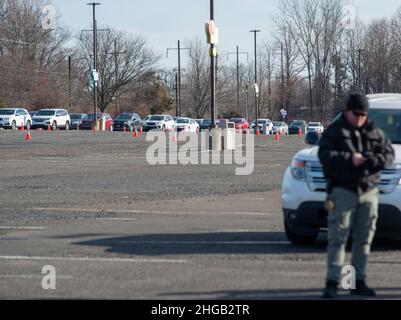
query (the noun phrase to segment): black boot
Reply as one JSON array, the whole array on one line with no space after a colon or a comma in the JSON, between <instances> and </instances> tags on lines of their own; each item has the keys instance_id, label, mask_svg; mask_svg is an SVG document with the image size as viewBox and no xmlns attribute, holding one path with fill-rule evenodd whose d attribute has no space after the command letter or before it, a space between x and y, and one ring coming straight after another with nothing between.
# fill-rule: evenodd
<instances>
[{"instance_id":1,"label":"black boot","mask_svg":"<svg viewBox=\"0 0 401 320\"><path fill-rule=\"evenodd\" d=\"M364 280L357 280L356 283L356 288L352 290L351 291L351 295L368 297L372 297L376 296L376 294L374 290L369 288Z\"/></svg>"},{"instance_id":2,"label":"black boot","mask_svg":"<svg viewBox=\"0 0 401 320\"><path fill-rule=\"evenodd\" d=\"M326 288L324 289L323 296L324 299L333 299L337 297L337 292L338 282L336 281L328 280L326 283Z\"/></svg>"}]
</instances>

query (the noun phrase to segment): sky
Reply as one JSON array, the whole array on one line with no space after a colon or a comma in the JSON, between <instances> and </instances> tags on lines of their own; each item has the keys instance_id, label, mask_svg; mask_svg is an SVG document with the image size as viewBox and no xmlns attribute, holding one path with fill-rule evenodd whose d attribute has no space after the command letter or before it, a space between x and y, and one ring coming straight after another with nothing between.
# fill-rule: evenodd
<instances>
[{"instance_id":1,"label":"sky","mask_svg":"<svg viewBox=\"0 0 401 320\"><path fill-rule=\"evenodd\" d=\"M167 66L175 65L176 57L172 52L166 59L167 48L173 48L177 46L177 40L184 42L197 36L206 41L204 30L205 23L210 17L210 0L96 0L103 4L97 7L97 18L99 26L107 26L117 29L141 35L147 40L151 48L163 56L161 64ZM215 0L215 21L219 29L219 42L218 49L220 53L234 52L238 44L241 51L246 51L253 55L253 36L248 30L258 29L262 31L258 36L262 41L271 37L273 30L273 19L277 11L278 0ZM88 0L51 0L52 4L56 7L60 17L57 23L68 27L75 31L91 28L92 11L91 7L87 6ZM396 0L347 0L346 3L354 5L357 9L357 13L361 20L367 22L375 18L389 17L401 6L401 2Z\"/></svg>"}]
</instances>

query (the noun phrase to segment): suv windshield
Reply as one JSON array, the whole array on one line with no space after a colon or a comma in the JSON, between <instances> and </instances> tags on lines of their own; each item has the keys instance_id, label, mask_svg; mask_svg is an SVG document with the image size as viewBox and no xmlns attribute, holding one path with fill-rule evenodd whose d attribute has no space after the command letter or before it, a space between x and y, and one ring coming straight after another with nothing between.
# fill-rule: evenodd
<instances>
[{"instance_id":1,"label":"suv windshield","mask_svg":"<svg viewBox=\"0 0 401 320\"><path fill-rule=\"evenodd\" d=\"M148 118L148 121L162 121L164 120L164 116L151 116L149 120Z\"/></svg>"},{"instance_id":2,"label":"suv windshield","mask_svg":"<svg viewBox=\"0 0 401 320\"><path fill-rule=\"evenodd\" d=\"M233 118L229 121L236 123L236 124L241 123L243 123L243 119L237 118Z\"/></svg>"},{"instance_id":3,"label":"suv windshield","mask_svg":"<svg viewBox=\"0 0 401 320\"><path fill-rule=\"evenodd\" d=\"M386 135L393 143L397 144L401 144L401 110L387 109L389 110L381 109L371 109L369 112L370 119L374 122L376 126L383 130Z\"/></svg>"},{"instance_id":4,"label":"suv windshield","mask_svg":"<svg viewBox=\"0 0 401 320\"><path fill-rule=\"evenodd\" d=\"M290 124L293 126L298 126L303 124L303 122L301 121L294 121Z\"/></svg>"},{"instance_id":5,"label":"suv windshield","mask_svg":"<svg viewBox=\"0 0 401 320\"><path fill-rule=\"evenodd\" d=\"M36 116L53 116L55 115L55 111L49 110L42 110L44 111L39 111Z\"/></svg>"},{"instance_id":6,"label":"suv windshield","mask_svg":"<svg viewBox=\"0 0 401 320\"><path fill-rule=\"evenodd\" d=\"M82 114L70 114L70 118L73 120L80 120L82 118Z\"/></svg>"},{"instance_id":7,"label":"suv windshield","mask_svg":"<svg viewBox=\"0 0 401 320\"><path fill-rule=\"evenodd\" d=\"M14 115L15 111L16 110L6 109L2 109L4 110L0 110L0 115Z\"/></svg>"},{"instance_id":8,"label":"suv windshield","mask_svg":"<svg viewBox=\"0 0 401 320\"><path fill-rule=\"evenodd\" d=\"M177 119L177 123L180 124L185 124L190 122L190 120L188 119Z\"/></svg>"},{"instance_id":9,"label":"suv windshield","mask_svg":"<svg viewBox=\"0 0 401 320\"><path fill-rule=\"evenodd\" d=\"M131 114L125 113L123 114L121 114L117 116L116 120L130 120L131 118Z\"/></svg>"},{"instance_id":10,"label":"suv windshield","mask_svg":"<svg viewBox=\"0 0 401 320\"><path fill-rule=\"evenodd\" d=\"M282 124L281 122L273 122L273 126L276 126L274 127L278 126L277 127L283 125Z\"/></svg>"}]
</instances>

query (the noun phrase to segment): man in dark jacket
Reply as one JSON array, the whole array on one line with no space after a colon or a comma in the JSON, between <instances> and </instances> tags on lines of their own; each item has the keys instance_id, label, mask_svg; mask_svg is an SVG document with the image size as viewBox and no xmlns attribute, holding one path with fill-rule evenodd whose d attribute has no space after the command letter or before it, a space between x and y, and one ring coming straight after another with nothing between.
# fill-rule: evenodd
<instances>
[{"instance_id":1,"label":"man in dark jacket","mask_svg":"<svg viewBox=\"0 0 401 320\"><path fill-rule=\"evenodd\" d=\"M368 99L362 95L352 95L348 98L346 109L329 127L324 133L320 141L319 158L324 167L324 171L328 184L328 198L326 206L329 211L328 220L328 268L324 293L324 298L335 298L337 294L337 289L345 259L345 249L351 228L353 232L352 265L355 269L356 283L356 288L351 290L351 294L363 296L374 296L376 292L367 286L365 281L368 258L372 241L375 234L378 215L379 197L378 184L380 180L380 172L386 167L391 165L394 159L394 151L389 140L385 136L368 118Z\"/></svg>"}]
</instances>

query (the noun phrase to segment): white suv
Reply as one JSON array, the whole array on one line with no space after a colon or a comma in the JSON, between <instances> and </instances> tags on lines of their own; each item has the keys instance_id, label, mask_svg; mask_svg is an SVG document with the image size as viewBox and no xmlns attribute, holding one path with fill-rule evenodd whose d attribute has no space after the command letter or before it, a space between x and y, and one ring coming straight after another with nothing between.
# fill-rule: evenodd
<instances>
[{"instance_id":1,"label":"white suv","mask_svg":"<svg viewBox=\"0 0 401 320\"><path fill-rule=\"evenodd\" d=\"M146 118L145 119L143 129L145 131L155 130L172 131L175 129L175 122L172 116L168 115L152 115Z\"/></svg>"},{"instance_id":2,"label":"white suv","mask_svg":"<svg viewBox=\"0 0 401 320\"><path fill-rule=\"evenodd\" d=\"M19 127L23 126L28 130L30 129L32 122L32 120L30 115L26 109L16 108L3 108L5 109L0 109L0 128L10 128L14 130L19 128Z\"/></svg>"},{"instance_id":3,"label":"white suv","mask_svg":"<svg viewBox=\"0 0 401 320\"><path fill-rule=\"evenodd\" d=\"M38 111L38 113L33 117L32 122L32 128L47 128L49 127L53 130L57 130L58 128L62 128L66 130L69 130L71 122L70 116L66 110L62 109L43 109Z\"/></svg>"},{"instance_id":4,"label":"white suv","mask_svg":"<svg viewBox=\"0 0 401 320\"><path fill-rule=\"evenodd\" d=\"M282 204L284 216L285 230L288 239L295 244L313 243L317 238L320 230L327 228L327 212L324 205L327 197L326 190L326 182L321 164L318 158L318 145L312 148L304 149L297 153L293 159L291 166L286 171L283 179L282 190ZM394 164L381 173L380 194L379 218L377 228L378 236L391 239L401 239L401 118L401 94L368 95L370 107L369 115L378 127L382 129L391 140L396 154Z\"/></svg>"}]
</instances>

